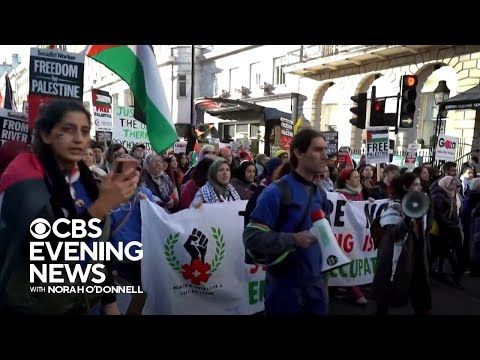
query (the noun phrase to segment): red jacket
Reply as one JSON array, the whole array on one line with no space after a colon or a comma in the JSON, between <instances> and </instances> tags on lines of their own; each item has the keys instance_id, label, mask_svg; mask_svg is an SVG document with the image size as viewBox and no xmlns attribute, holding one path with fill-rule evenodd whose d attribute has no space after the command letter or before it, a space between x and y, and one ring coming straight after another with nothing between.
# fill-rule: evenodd
<instances>
[{"instance_id":1,"label":"red jacket","mask_svg":"<svg viewBox=\"0 0 480 360\"><path fill-rule=\"evenodd\" d=\"M181 190L179 205L180 210L182 210L190 207L195 195L200 188L201 187L197 186L193 179L187 181Z\"/></svg>"}]
</instances>

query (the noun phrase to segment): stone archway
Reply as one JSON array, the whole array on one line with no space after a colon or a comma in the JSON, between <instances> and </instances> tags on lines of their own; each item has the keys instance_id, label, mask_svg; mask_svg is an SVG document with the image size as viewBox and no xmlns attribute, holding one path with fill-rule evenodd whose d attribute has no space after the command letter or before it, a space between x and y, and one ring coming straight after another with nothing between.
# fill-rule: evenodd
<instances>
[{"instance_id":1,"label":"stone archway","mask_svg":"<svg viewBox=\"0 0 480 360\"><path fill-rule=\"evenodd\" d=\"M314 94L312 98L312 104L311 113L312 125L314 129L320 130L322 125L321 120L321 105L325 94L328 89L335 84L333 81L328 81L320 84Z\"/></svg>"}]
</instances>

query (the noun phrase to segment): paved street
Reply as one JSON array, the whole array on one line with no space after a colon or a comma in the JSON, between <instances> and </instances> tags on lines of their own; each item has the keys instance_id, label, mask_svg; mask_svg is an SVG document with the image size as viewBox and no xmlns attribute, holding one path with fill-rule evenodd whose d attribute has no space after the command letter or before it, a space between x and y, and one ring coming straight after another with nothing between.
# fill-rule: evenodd
<instances>
[{"instance_id":1,"label":"paved street","mask_svg":"<svg viewBox=\"0 0 480 360\"><path fill-rule=\"evenodd\" d=\"M480 315L480 278L465 277L462 283L466 290L460 290L434 280L432 280L432 311L433 315ZM369 299L369 303L365 306L361 306L347 302L346 300L333 300L330 305L330 313L333 315L370 315L375 313L375 303ZM413 309L409 306L404 308L393 309L389 312L393 315L409 315L413 314ZM368 299L368 292L366 292L367 297Z\"/></svg>"}]
</instances>

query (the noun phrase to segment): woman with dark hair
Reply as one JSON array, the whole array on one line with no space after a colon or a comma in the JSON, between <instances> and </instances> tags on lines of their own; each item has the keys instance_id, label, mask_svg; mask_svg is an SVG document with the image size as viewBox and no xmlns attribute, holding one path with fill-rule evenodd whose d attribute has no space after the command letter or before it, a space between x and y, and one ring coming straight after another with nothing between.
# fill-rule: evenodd
<instances>
[{"instance_id":1,"label":"woman with dark hair","mask_svg":"<svg viewBox=\"0 0 480 360\"><path fill-rule=\"evenodd\" d=\"M190 180L185 183L181 188L180 195L179 209L182 210L188 208L193 200L197 192L208 180L208 171L210 166L213 162L213 160L209 158L204 158L206 159L201 160L192 171L192 175Z\"/></svg>"},{"instance_id":2,"label":"woman with dark hair","mask_svg":"<svg viewBox=\"0 0 480 360\"><path fill-rule=\"evenodd\" d=\"M112 143L108 148L105 155L105 164L100 168L103 170L108 173L113 170L113 163L116 158L121 156L122 155L127 153L126 149L120 144L116 143Z\"/></svg>"},{"instance_id":3,"label":"woman with dark hair","mask_svg":"<svg viewBox=\"0 0 480 360\"><path fill-rule=\"evenodd\" d=\"M417 167L412 171L414 175L420 179L422 192L423 191L424 192L430 197L430 189L431 183L430 178L430 174L428 170L425 166L420 166L418 167Z\"/></svg>"},{"instance_id":4,"label":"woman with dark hair","mask_svg":"<svg viewBox=\"0 0 480 360\"><path fill-rule=\"evenodd\" d=\"M245 160L239 166L236 172L234 173L230 183L233 186L240 196L241 200L247 200L251 197L256 186L255 186L254 182L256 175L257 170L255 165L253 162Z\"/></svg>"},{"instance_id":5,"label":"woman with dark hair","mask_svg":"<svg viewBox=\"0 0 480 360\"><path fill-rule=\"evenodd\" d=\"M30 286L47 285L37 279L34 284L29 282L30 268L29 247L40 231L34 231L29 227L33 220L42 218L52 224L59 219L81 219L87 223L93 219L99 219L102 232L97 240L86 237L80 239L91 247L97 242L108 242L110 237L109 211L129 199L135 191L139 178L139 173L131 169L124 173L110 174L105 177L102 186L98 188L88 167L81 161L90 141L91 117L80 102L62 100L50 103L42 111L35 124L35 137L33 143L33 154L27 153L17 156L0 179L0 237L1 241L0 254L0 308L9 313L24 314L86 314L100 309L100 303L104 314L119 314L115 294L105 292L104 294L70 293L54 294L47 292L31 293ZM67 238L57 238L54 231L41 239L54 246L65 241L72 241L71 228L68 221L57 226L60 233L67 234ZM37 266L66 263L84 268L93 260L88 258L81 262L66 260L61 251L58 259L53 259L43 251L44 259L42 263L38 262ZM102 284L93 284L90 278L87 285L106 286L113 285L110 261L103 261L105 280ZM80 278L68 284L73 287L80 284Z\"/></svg>"},{"instance_id":6,"label":"woman with dark hair","mask_svg":"<svg viewBox=\"0 0 480 360\"><path fill-rule=\"evenodd\" d=\"M190 167L189 164L188 159L185 153L182 152L182 153L175 154L178 165L178 167L182 172L184 174L188 171Z\"/></svg>"},{"instance_id":7,"label":"woman with dark hair","mask_svg":"<svg viewBox=\"0 0 480 360\"><path fill-rule=\"evenodd\" d=\"M169 156L164 159L164 160L166 164L166 169L165 171L179 192L180 192L180 188L183 182L184 173L182 171L179 167L177 160L177 157L174 155L169 155Z\"/></svg>"},{"instance_id":8,"label":"woman with dark hair","mask_svg":"<svg viewBox=\"0 0 480 360\"><path fill-rule=\"evenodd\" d=\"M374 175L374 168L373 166L369 164L364 164L366 165L360 166L359 165L358 172L360 176L360 183L362 187L362 191L363 197L364 199L368 199L369 197L373 197L374 185L375 187L376 182L373 177Z\"/></svg>"},{"instance_id":9,"label":"woman with dark hair","mask_svg":"<svg viewBox=\"0 0 480 360\"><path fill-rule=\"evenodd\" d=\"M426 239L426 216L416 219L408 217L402 209L402 201L405 195L409 192L421 191L420 179L412 173L405 173L391 180L391 198L386 209L381 213L380 224L383 231L383 235L379 244L377 255L377 265L372 288L377 307L377 315L387 315L390 307L399 307L407 305L409 298L416 315L427 315L431 313L431 294L428 276L428 265Z\"/></svg>"}]
</instances>

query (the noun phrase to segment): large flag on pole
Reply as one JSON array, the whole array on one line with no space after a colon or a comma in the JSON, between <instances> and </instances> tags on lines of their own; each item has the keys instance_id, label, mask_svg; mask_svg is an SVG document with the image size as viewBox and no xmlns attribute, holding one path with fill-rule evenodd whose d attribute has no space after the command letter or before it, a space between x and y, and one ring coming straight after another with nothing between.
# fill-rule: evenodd
<instances>
[{"instance_id":1,"label":"large flag on pole","mask_svg":"<svg viewBox=\"0 0 480 360\"><path fill-rule=\"evenodd\" d=\"M138 116L137 120L144 122L147 126L147 131L151 145L157 152L161 152L171 147L177 140L177 134L170 116L170 112L160 76L158 67L152 47L148 45L90 45L86 50L86 55L101 63L115 73L129 85L135 100L135 107L139 109L143 112L144 118Z\"/></svg>"},{"instance_id":2,"label":"large flag on pole","mask_svg":"<svg viewBox=\"0 0 480 360\"><path fill-rule=\"evenodd\" d=\"M10 80L8 74L6 74L5 77L5 95L4 104L3 106L5 109L9 109L13 111L17 111L16 103L14 97L13 91Z\"/></svg>"}]
</instances>

